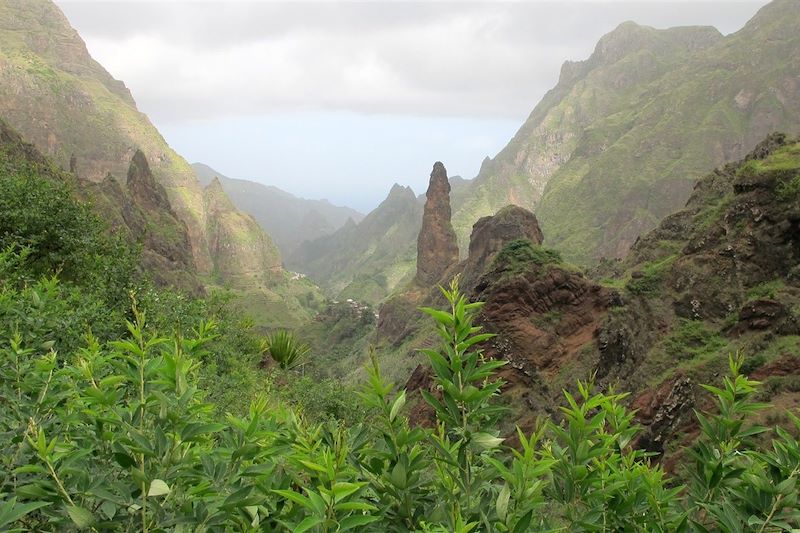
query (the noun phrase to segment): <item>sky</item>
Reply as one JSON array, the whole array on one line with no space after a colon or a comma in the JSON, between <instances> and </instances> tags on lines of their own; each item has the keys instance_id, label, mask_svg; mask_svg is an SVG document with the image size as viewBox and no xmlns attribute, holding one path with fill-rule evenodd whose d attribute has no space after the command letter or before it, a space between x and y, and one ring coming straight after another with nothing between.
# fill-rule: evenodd
<instances>
[{"instance_id":1,"label":"sky","mask_svg":"<svg viewBox=\"0 0 800 533\"><path fill-rule=\"evenodd\" d=\"M737 31L766 1L759 0L695 2L523 1L454 2L450 1L274 2L242 1L56 0L97 61L129 87L141 111L145 112L175 150L191 162L204 162L226 176L262 182L307 198L323 198L367 212L383 200L394 182L409 186L423 194L434 161L443 161L450 175L474 178L484 157L492 157L504 147L548 89L556 84L563 61L588 59L598 39L626 20L659 28L681 25L712 25L725 34Z\"/></svg>"}]
</instances>

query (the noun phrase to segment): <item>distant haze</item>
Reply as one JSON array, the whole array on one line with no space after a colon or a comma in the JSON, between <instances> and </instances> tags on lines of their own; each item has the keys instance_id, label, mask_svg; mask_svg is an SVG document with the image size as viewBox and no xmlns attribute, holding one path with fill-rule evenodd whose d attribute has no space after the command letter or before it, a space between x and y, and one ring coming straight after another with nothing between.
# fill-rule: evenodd
<instances>
[{"instance_id":1,"label":"distant haze","mask_svg":"<svg viewBox=\"0 0 800 533\"><path fill-rule=\"evenodd\" d=\"M256 180L307 198L323 198L367 212L385 197L393 182L409 185L418 193L424 192L433 162L442 159L451 175L475 176L485 155L493 156L505 145L546 91L556 83L563 60L583 60L590 55L597 40L626 19L661 28L679 25L713 25L726 34L737 30L766 2L488 2L482 3L422 2L320 3L298 2L171 2L56 0L98 61L129 86L141 110L147 113L171 145L188 160L205 163L230 176Z\"/></svg>"}]
</instances>

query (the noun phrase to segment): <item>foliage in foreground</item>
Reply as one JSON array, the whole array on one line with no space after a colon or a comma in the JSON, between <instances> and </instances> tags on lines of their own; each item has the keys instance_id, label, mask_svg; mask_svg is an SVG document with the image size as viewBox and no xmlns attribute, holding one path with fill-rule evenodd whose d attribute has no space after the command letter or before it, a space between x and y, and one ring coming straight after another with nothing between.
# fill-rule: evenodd
<instances>
[{"instance_id":1,"label":"foliage in foreground","mask_svg":"<svg viewBox=\"0 0 800 533\"><path fill-rule=\"evenodd\" d=\"M238 531L555 531L785 531L799 526L797 478L800 471L800 444L787 430L775 427L771 448L757 448L750 439L769 430L746 425L746 416L765 407L752 400L757 384L740 374L736 359L721 388L706 387L717 399L716 411L697 415L703 433L691 453L688 484L682 486L630 445L637 431L619 393L594 391L591 383L580 383L577 396L566 393L561 422L545 421L530 435L519 433L520 447L507 449L493 427L502 412L493 402L502 383L493 376L503 362L484 359L478 347L487 337L472 322L481 304L468 302L455 285L444 291L450 305L448 310L424 309L436 320L442 341L440 349L428 351L438 389L425 398L437 416L434 429L410 427L406 415L406 393L386 383L374 358L361 399L375 413L367 424L311 423L270 399L256 400L244 416L219 416L197 385L197 371L219 331L213 322L200 323L190 332L164 337L148 328L144 313L135 307L127 335L103 344L90 335L82 348L62 355L54 346L28 346L18 334L0 348L0 528L17 530ZM797 431L800 419L790 414Z\"/></svg>"}]
</instances>

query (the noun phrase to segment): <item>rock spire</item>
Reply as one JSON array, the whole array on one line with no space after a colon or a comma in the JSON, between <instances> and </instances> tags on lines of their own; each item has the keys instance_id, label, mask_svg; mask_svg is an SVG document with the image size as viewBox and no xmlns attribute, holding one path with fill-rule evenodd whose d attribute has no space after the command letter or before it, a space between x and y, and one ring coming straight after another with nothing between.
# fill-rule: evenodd
<instances>
[{"instance_id":1,"label":"rock spire","mask_svg":"<svg viewBox=\"0 0 800 533\"><path fill-rule=\"evenodd\" d=\"M422 226L418 237L417 248L417 266L416 281L428 285L440 282L445 272L459 261L459 252L456 235L451 224L450 187L445 166L440 162L436 162L433 167L427 192L423 215Z\"/></svg>"}]
</instances>

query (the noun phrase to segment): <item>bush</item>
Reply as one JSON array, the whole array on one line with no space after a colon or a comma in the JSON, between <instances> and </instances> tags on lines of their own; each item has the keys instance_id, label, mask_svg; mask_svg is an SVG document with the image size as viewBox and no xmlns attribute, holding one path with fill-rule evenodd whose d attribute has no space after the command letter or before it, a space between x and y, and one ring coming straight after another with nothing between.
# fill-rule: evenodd
<instances>
[{"instance_id":1,"label":"bush","mask_svg":"<svg viewBox=\"0 0 800 533\"><path fill-rule=\"evenodd\" d=\"M678 319L675 323L673 329L664 342L667 353L679 359L692 359L719 353L726 344L725 340L717 333L709 329L703 321L699 320Z\"/></svg>"},{"instance_id":2,"label":"bush","mask_svg":"<svg viewBox=\"0 0 800 533\"><path fill-rule=\"evenodd\" d=\"M43 177L33 172L20 172L3 176L0 180L0 249L23 251L20 272L28 280L59 274L60 279L91 288L106 295L107 302L125 301L125 293L129 289L136 262L136 252L119 237L112 236L104 224L92 213L87 205L79 202L73 197L71 187L66 183Z\"/></svg>"},{"instance_id":3,"label":"bush","mask_svg":"<svg viewBox=\"0 0 800 533\"><path fill-rule=\"evenodd\" d=\"M747 417L767 407L752 400L758 384L741 375L741 360L733 360L721 387L704 387L717 401L712 412L696 414L702 433L691 451L686 487L651 462L648 454L632 447L639 429L624 406L625 394L595 391L592 383L579 382L576 395L565 392L561 420L542 421L529 436L518 430L519 448L509 449L495 427L504 410L495 402L502 383L495 375L506 361L486 360L479 347L488 337L473 322L482 304L468 302L455 283L444 292L449 308L423 310L435 320L441 339L439 348L425 351L432 365L435 387L423 397L438 421L432 429L409 426L406 395L384 381L374 356L368 370L369 380L358 398L349 394L341 399L369 411L347 424L333 418L319 423L304 420L274 396L256 399L245 414L221 417L196 384L202 363L217 359L209 352L221 331L213 322L200 322L192 331L161 338L135 304L126 334L106 344L89 335L83 348L58 355L51 346L27 346L18 334L0 347L0 495L0 528L31 531L88 529L98 531L459 531L777 531L800 527L797 480L800 475L800 444L787 430L775 428L771 445L757 449L755 436L765 437L769 430L746 424ZM314 391L316 382L298 379L298 390ZM787 417L800 432L800 419L788 412Z\"/></svg>"}]
</instances>

